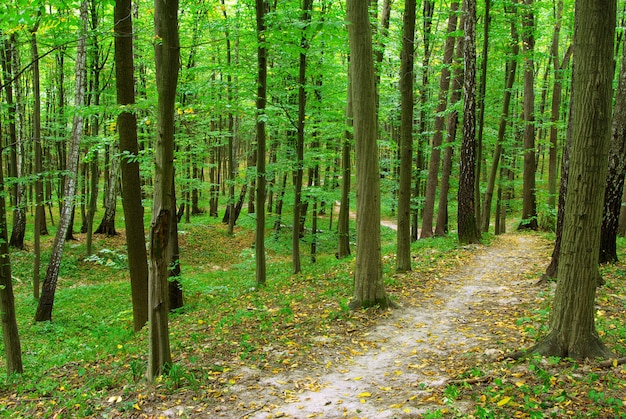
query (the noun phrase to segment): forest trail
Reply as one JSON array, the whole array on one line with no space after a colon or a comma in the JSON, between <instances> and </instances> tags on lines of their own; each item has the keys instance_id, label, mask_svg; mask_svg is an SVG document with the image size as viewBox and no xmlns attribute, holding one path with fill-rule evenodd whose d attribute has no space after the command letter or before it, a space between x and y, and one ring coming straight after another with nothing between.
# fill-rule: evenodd
<instances>
[{"instance_id":1,"label":"forest trail","mask_svg":"<svg viewBox=\"0 0 626 419\"><path fill-rule=\"evenodd\" d=\"M401 307L393 310L366 334L338 348L329 349L324 357L311 366L296 368L288 372L267 377L251 371L248 384L231 390L238 393L239 401L252 402L247 406L259 406L238 416L260 419L283 418L383 418L416 417L426 411L442 407L441 392L448 380L458 378L460 373L476 365L492 360L506 351L518 349L525 344L515 321L519 316L518 304L535 296L532 286L537 280L535 273L548 262L545 241L530 234L507 234L496 238L491 245L475 249L470 260L451 274L443 274L428 289L419 285L420 278L411 273L406 279L416 281L415 293L400 297ZM225 409L218 414L230 418L233 412Z\"/></svg>"}]
</instances>

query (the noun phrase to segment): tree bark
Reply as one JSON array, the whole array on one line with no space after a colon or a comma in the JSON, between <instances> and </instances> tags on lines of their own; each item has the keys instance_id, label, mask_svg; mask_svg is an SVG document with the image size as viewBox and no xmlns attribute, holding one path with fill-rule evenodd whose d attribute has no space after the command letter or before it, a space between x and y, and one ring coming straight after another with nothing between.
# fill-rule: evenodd
<instances>
[{"instance_id":1,"label":"tree bark","mask_svg":"<svg viewBox=\"0 0 626 419\"><path fill-rule=\"evenodd\" d=\"M265 113L267 101L267 48L265 42L265 15L267 4L265 0L256 0L257 46L257 68L258 74L256 103L257 113L256 123L257 149L256 200L256 223L255 246L256 280L257 286L263 286L266 282L265 232L265 203L267 174L266 169L266 117Z\"/></svg>"},{"instance_id":2,"label":"tree bark","mask_svg":"<svg viewBox=\"0 0 626 419\"><path fill-rule=\"evenodd\" d=\"M626 58L626 49L623 44L622 49L621 66L618 85L615 97L615 106L613 114L612 133L609 151L608 164L608 169L604 203L603 220L601 230L599 263L612 263L617 262L617 231L619 223L619 217L624 186L624 177L626 173Z\"/></svg>"},{"instance_id":3,"label":"tree bark","mask_svg":"<svg viewBox=\"0 0 626 419\"><path fill-rule=\"evenodd\" d=\"M22 374L23 368L21 353L21 346L16 318L14 294L13 289L9 248L7 235L6 206L4 190L4 184L2 156L0 152L0 192L0 232L0 317L2 325L2 329L7 376L17 373Z\"/></svg>"},{"instance_id":4,"label":"tree bark","mask_svg":"<svg viewBox=\"0 0 626 419\"><path fill-rule=\"evenodd\" d=\"M458 199L458 237L460 243L478 243L480 239L480 232L475 218L474 199L476 152L476 66L475 40L476 32L476 0L465 0L463 9L465 14L464 27L464 60L465 66L464 91L464 107L463 138L461 148Z\"/></svg>"},{"instance_id":5,"label":"tree bark","mask_svg":"<svg viewBox=\"0 0 626 419\"><path fill-rule=\"evenodd\" d=\"M613 45L616 17L616 0L577 0L576 5L574 43L574 95L573 130L568 191L565 204L565 214L557 286L550 318L550 328L547 336L529 351L548 356L569 357L575 359L594 359L598 357L608 357L612 354L601 341L595 329L595 302L596 290L601 280L598 265L603 202L607 169L607 158L611 132L610 127L613 71Z\"/></svg>"},{"instance_id":6,"label":"tree bark","mask_svg":"<svg viewBox=\"0 0 626 419\"><path fill-rule=\"evenodd\" d=\"M155 174L152 217L150 235L150 259L148 283L149 293L148 298L149 338L150 346L146 378L151 381L164 372L172 362L169 340L168 315L168 280L170 273L169 267L172 259L171 235L169 230L173 227L171 218L176 216L172 209L172 185L174 169L174 120L180 51L178 28L178 0L155 0L154 7L155 45L154 43L158 100L158 119L155 164Z\"/></svg>"},{"instance_id":7,"label":"tree bark","mask_svg":"<svg viewBox=\"0 0 626 419\"><path fill-rule=\"evenodd\" d=\"M368 3L358 0L347 0L347 15L350 42L353 109L354 113L354 133L356 149L357 191L357 250L353 298L350 304L352 309L376 306L386 308L390 306L391 302L385 291L382 274L382 262L380 238L380 180L378 156L375 75L373 63L372 42L372 34L369 20Z\"/></svg>"},{"instance_id":8,"label":"tree bark","mask_svg":"<svg viewBox=\"0 0 626 419\"><path fill-rule=\"evenodd\" d=\"M131 108L135 101L134 65L133 52L133 32L131 0L117 0L114 13L116 80L117 103L122 108L117 117L117 124L119 136L119 146L121 154L120 169L122 180L121 192L124 215L126 223L126 240L127 246L133 310L133 324L135 332L139 330L146 324L148 317L148 265L145 238L144 213L138 157L137 120L136 114Z\"/></svg>"},{"instance_id":9,"label":"tree bark","mask_svg":"<svg viewBox=\"0 0 626 419\"><path fill-rule=\"evenodd\" d=\"M67 165L67 175L64 182L63 199L63 204L61 208L61 214L56 233L51 255L43 285L41 297L35 315L35 321L51 321L54 298L65 242L73 211L75 197L79 155L83 126L83 118L81 114L74 114L71 134ZM82 26L77 47L75 74L76 79L75 106L79 108L84 106L86 85L86 40L88 28L88 0L82 0L80 8L80 15Z\"/></svg>"},{"instance_id":10,"label":"tree bark","mask_svg":"<svg viewBox=\"0 0 626 419\"><path fill-rule=\"evenodd\" d=\"M116 148L114 149L111 154L110 160L109 175L104 208L105 212L99 226L94 232L96 234L104 234L108 236L113 236L117 235L115 227L116 208L118 191L119 159Z\"/></svg>"},{"instance_id":11,"label":"tree bark","mask_svg":"<svg viewBox=\"0 0 626 419\"><path fill-rule=\"evenodd\" d=\"M416 0L406 0L403 18L403 30L399 88L401 97L400 153L400 173L398 199L396 268L396 272L406 272L411 271L411 233L410 228L411 192L413 157L413 110L414 104L413 85L414 75L413 71L414 61L414 48L416 4Z\"/></svg>"}]
</instances>

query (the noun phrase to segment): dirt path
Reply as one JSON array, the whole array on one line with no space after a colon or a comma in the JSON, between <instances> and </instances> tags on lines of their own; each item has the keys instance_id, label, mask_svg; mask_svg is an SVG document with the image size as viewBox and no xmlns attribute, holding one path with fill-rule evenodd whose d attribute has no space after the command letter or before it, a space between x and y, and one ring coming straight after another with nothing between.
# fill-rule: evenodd
<instances>
[{"instance_id":1,"label":"dirt path","mask_svg":"<svg viewBox=\"0 0 626 419\"><path fill-rule=\"evenodd\" d=\"M414 417L430 409L440 407L441 401L432 395L446 385L447 380L456 377L464 365L480 363L520 344L519 331L502 318L504 314L515 315L516 308L536 278L527 273L537 270L537 263L545 264L545 246L536 237L529 235L506 235L497 239L493 245L477 250L473 259L455 274L442 278L435 284L437 289L424 289L401 308L394 310L353 348L328 354L315 366L269 377L254 377L255 385L242 386L238 397L256 401L250 406L259 406L244 416L260 419L283 417L298 418L324 417L383 418Z\"/></svg>"}]
</instances>

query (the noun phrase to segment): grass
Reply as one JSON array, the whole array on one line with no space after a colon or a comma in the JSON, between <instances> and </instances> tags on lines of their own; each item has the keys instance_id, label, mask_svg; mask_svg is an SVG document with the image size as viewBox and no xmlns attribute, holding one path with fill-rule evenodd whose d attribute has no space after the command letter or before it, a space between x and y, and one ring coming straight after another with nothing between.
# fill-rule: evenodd
<instances>
[{"instance_id":1,"label":"grass","mask_svg":"<svg viewBox=\"0 0 626 419\"><path fill-rule=\"evenodd\" d=\"M185 306L171 316L170 330L173 364L154 386L142 381L147 359L147 331L132 333L132 315L123 236L95 238L96 255L85 257L84 237L77 234L78 241L68 243L62 264L52 322L33 323L36 302L32 297L32 254L28 251L15 251L11 254L25 374L8 377L0 370L0 415L15 417L83 417L119 414L131 416L147 404L158 404L166 397L195 400L208 405L229 397L229 389L238 382L237 369L248 367L270 372L284 371L317 361L316 344L321 338L330 347L342 345L355 330L365 330L385 314L374 310L348 311L355 258L339 261L334 257L335 232L328 228L328 218L321 220L317 262L311 263L305 239L301 247L303 270L298 276L291 273L291 230L285 227L277 237L270 231L274 218L268 217L267 253L268 286L257 290L255 286L253 241L254 218L243 214L232 237L219 220L205 215L195 216L190 224L180 224L181 261ZM525 363L506 362L474 365L463 373L466 378L489 375L493 379L475 384L449 385L441 390L442 406L427 413L425 417L462 417L458 402L470 401L474 417L566 417L572 412L579 417L620 417L623 407L626 370L619 368L607 371L565 360L533 359ZM626 304L626 291L621 280L626 268L622 262L602 268L607 284L597 296L600 309L597 324L600 335L622 357L626 351L626 327L623 321ZM413 243L415 277L423 284L462 263L473 250L459 247L454 236ZM387 288L393 298L404 296L413 285L394 274L394 231L382 227L383 267ZM546 332L550 296L548 292L517 324L531 340ZM4 363L3 348L0 343L0 362ZM49 249L51 237L45 238L44 246Z\"/></svg>"}]
</instances>

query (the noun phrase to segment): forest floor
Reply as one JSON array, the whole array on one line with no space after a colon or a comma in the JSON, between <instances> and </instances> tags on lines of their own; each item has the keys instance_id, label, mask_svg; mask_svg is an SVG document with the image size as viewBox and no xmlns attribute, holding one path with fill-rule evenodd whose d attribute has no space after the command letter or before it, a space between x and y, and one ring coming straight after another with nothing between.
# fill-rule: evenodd
<instances>
[{"instance_id":1,"label":"forest floor","mask_svg":"<svg viewBox=\"0 0 626 419\"><path fill-rule=\"evenodd\" d=\"M498 369L497 361L507 352L530 346L517 322L530 305L538 304L537 273L547 264L550 249L545 240L531 234L508 234L499 237L489 246L477 246L454 272L446 272L423 284L417 275L408 274L403 280L413 283L412 289L404 291L399 301L400 307L383 313L365 329L348 331L344 339L322 335L315 337L310 356L293 363L287 371L270 372L244 366L233 372L236 382L224 397L207 411L199 399L181 399L179 394L168 400L162 400L152 409L147 405L142 406L143 412L167 417L186 416L241 417L264 419L285 417L292 418L380 418L423 417L428 412L439 411L439 416L447 414L464 415L474 411L474 402L458 399L458 395L447 394L450 384L487 383L493 379L492 372L484 368Z\"/></svg>"}]
</instances>

